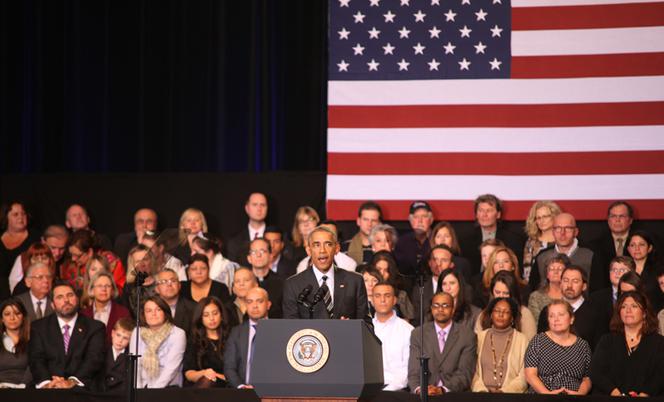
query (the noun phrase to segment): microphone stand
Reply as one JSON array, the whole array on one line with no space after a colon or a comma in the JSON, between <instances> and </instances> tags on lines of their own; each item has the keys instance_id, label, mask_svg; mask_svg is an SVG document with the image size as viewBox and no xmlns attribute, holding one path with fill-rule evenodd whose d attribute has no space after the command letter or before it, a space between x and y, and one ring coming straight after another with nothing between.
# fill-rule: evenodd
<instances>
[{"instance_id":1,"label":"microphone stand","mask_svg":"<svg viewBox=\"0 0 664 402\"><path fill-rule=\"evenodd\" d=\"M136 296L136 332L135 353L130 353L128 357L126 370L127 386L127 402L135 402L137 399L138 357L142 357L138 353L140 334L140 297L141 289L148 276L146 273L137 271L135 282Z\"/></svg>"},{"instance_id":2,"label":"microphone stand","mask_svg":"<svg viewBox=\"0 0 664 402\"><path fill-rule=\"evenodd\" d=\"M424 287L426 284L426 278L425 271L419 263L416 274L419 291L419 317L421 329L420 336L420 355L418 359L420 363L420 400L423 402L428 402L429 398L428 391L428 384L429 376L428 365L429 357L426 357L424 353L424 326L425 322L424 317Z\"/></svg>"}]
</instances>

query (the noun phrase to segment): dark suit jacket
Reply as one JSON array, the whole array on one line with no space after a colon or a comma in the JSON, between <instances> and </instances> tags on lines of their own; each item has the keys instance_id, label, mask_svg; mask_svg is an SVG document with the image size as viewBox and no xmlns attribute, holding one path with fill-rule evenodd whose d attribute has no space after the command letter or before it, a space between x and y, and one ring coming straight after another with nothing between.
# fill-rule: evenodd
<instances>
[{"instance_id":1,"label":"dark suit jacket","mask_svg":"<svg viewBox=\"0 0 664 402\"><path fill-rule=\"evenodd\" d=\"M36 320L36 316L34 308L30 294L28 289L28 292L25 292L15 297L23 304L27 311L28 315L28 319L32 322ZM47 300L44 312L44 317L52 314L53 310L51 305L51 301L48 297Z\"/></svg>"},{"instance_id":2,"label":"dark suit jacket","mask_svg":"<svg viewBox=\"0 0 664 402\"><path fill-rule=\"evenodd\" d=\"M65 354L63 336L55 313L47 317L33 322L29 344L29 362L31 371L36 384L50 379L54 375L66 378L74 376L84 383L86 387L94 387L95 380L99 373L103 370L105 354L105 335L103 323L79 314L71 335L68 353Z\"/></svg>"},{"instance_id":3,"label":"dark suit jacket","mask_svg":"<svg viewBox=\"0 0 664 402\"><path fill-rule=\"evenodd\" d=\"M368 310L367 294L363 279L359 274L347 271L334 266L334 283L333 310L334 318L364 319L369 322L371 321ZM309 312L307 308L297 303L297 297L307 285L312 285L312 291L307 300L311 301L319 286L313 271L313 266L285 281L283 299L283 318L309 318ZM319 319L329 318L325 305L322 301L314 307L314 318Z\"/></svg>"},{"instance_id":4,"label":"dark suit jacket","mask_svg":"<svg viewBox=\"0 0 664 402\"><path fill-rule=\"evenodd\" d=\"M115 390L124 390L126 385L125 381L126 377L126 367L128 360L127 354L125 353L119 354L116 360L113 359L113 351L111 347L107 351L105 365L103 388L108 391Z\"/></svg>"},{"instance_id":5,"label":"dark suit jacket","mask_svg":"<svg viewBox=\"0 0 664 402\"><path fill-rule=\"evenodd\" d=\"M476 226L471 234L461 239L460 244L462 255L468 259L472 268L471 276L479 273L481 268L481 256L479 248L482 242L482 232L480 227ZM519 261L519 266L523 266L523 251L526 237L503 228L499 222L496 233L496 238L500 240L516 254Z\"/></svg>"},{"instance_id":6,"label":"dark suit jacket","mask_svg":"<svg viewBox=\"0 0 664 402\"><path fill-rule=\"evenodd\" d=\"M109 318L106 327L106 344L107 346L111 345L111 333L116 322L121 318L130 316L129 310L125 307L111 300L111 310L109 314ZM90 306L80 311L81 314L90 318L94 319L94 313L93 308L94 307Z\"/></svg>"},{"instance_id":7,"label":"dark suit jacket","mask_svg":"<svg viewBox=\"0 0 664 402\"><path fill-rule=\"evenodd\" d=\"M226 247L226 257L232 261L237 262L243 266L248 264L247 259L248 252L250 239L249 238L249 232L246 226L241 231L232 236L229 240Z\"/></svg>"},{"instance_id":8,"label":"dark suit jacket","mask_svg":"<svg viewBox=\"0 0 664 402\"><path fill-rule=\"evenodd\" d=\"M460 392L470 390L471 381L475 371L477 359L477 339L475 334L468 326L453 323L442 354L439 348L438 339L433 322L429 322L413 330L411 334L410 349L408 368L408 384L413 393L420 384L420 365L419 361L420 351L424 351L425 356L429 357L428 365L430 373L428 385L436 385L442 379L444 386L453 392ZM424 328L424 343L422 348L421 335L422 328Z\"/></svg>"},{"instance_id":9,"label":"dark suit jacket","mask_svg":"<svg viewBox=\"0 0 664 402\"><path fill-rule=\"evenodd\" d=\"M245 383L247 364L247 355L249 343L249 320L245 320L242 324L232 328L224 350L224 373L228 382L236 388L240 385Z\"/></svg>"},{"instance_id":10,"label":"dark suit jacket","mask_svg":"<svg viewBox=\"0 0 664 402\"><path fill-rule=\"evenodd\" d=\"M264 277L262 281L259 281L259 286L267 291L271 302L271 306L268 313L269 318L282 318L283 314L282 307L283 297L284 279L270 270L268 268L268 274Z\"/></svg>"},{"instance_id":11,"label":"dark suit jacket","mask_svg":"<svg viewBox=\"0 0 664 402\"><path fill-rule=\"evenodd\" d=\"M194 310L197 304L181 295L176 305L174 320L175 325L185 331L185 333L189 334L191 327Z\"/></svg>"},{"instance_id":12,"label":"dark suit jacket","mask_svg":"<svg viewBox=\"0 0 664 402\"><path fill-rule=\"evenodd\" d=\"M296 273L296 263L291 258L286 257L283 252L277 265L277 274L284 280L288 279L288 278Z\"/></svg>"},{"instance_id":13,"label":"dark suit jacket","mask_svg":"<svg viewBox=\"0 0 664 402\"><path fill-rule=\"evenodd\" d=\"M585 299L583 303L574 314L574 322L572 326L576 335L587 341L593 351L602 334L601 324L599 326L599 319L595 315L595 307L590 299ZM538 320L538 332L543 332L549 330L548 321L548 305L542 311Z\"/></svg>"}]
</instances>

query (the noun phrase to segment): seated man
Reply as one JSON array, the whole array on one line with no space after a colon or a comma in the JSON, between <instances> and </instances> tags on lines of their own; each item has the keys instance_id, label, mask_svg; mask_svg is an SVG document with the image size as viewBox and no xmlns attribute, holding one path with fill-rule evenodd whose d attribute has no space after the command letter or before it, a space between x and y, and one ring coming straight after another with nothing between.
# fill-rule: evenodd
<instances>
[{"instance_id":1,"label":"seated man","mask_svg":"<svg viewBox=\"0 0 664 402\"><path fill-rule=\"evenodd\" d=\"M79 300L73 287L65 282L58 282L51 291L52 307L55 313L43 319L33 322L28 349L29 353L29 365L37 388L71 388L75 386L94 388L97 377L104 367L105 333L105 328L103 323L78 314Z\"/></svg>"},{"instance_id":2,"label":"seated man","mask_svg":"<svg viewBox=\"0 0 664 402\"><path fill-rule=\"evenodd\" d=\"M255 192L250 194L245 203L245 212L248 218L248 222L247 227L242 229L241 231L230 238L227 245L227 257L232 261L244 261L250 241L263 236L266 228L266 219L268 212L268 201L265 194L259 192Z\"/></svg>"},{"instance_id":3,"label":"seated man","mask_svg":"<svg viewBox=\"0 0 664 402\"><path fill-rule=\"evenodd\" d=\"M268 226L265 230L263 238L269 242L271 250L270 261L270 268L272 272L278 275L285 280L292 275L295 274L296 264L291 258L290 256L285 253L285 243L283 239L283 233L277 226Z\"/></svg>"},{"instance_id":4,"label":"seated man","mask_svg":"<svg viewBox=\"0 0 664 402\"><path fill-rule=\"evenodd\" d=\"M247 307L247 314L249 319L244 321L241 325L233 327L226 343L224 354L224 373L228 382L234 387L239 388L254 388L251 384L251 363L253 359L252 353L254 349L253 344L256 333L257 325L259 320L267 318L267 314L271 304L267 291L259 287L253 287L247 294L245 299Z\"/></svg>"},{"instance_id":5,"label":"seated man","mask_svg":"<svg viewBox=\"0 0 664 402\"><path fill-rule=\"evenodd\" d=\"M428 359L429 376L427 393L431 395L438 395L448 392L457 392L468 391L475 371L477 356L476 350L477 344L476 336L471 329L453 322L454 300L452 296L444 292L439 292L433 298L431 308L434 321L428 322L412 331L410 345L411 343L408 370L408 384L413 393L420 394L420 365L419 358L422 351ZM422 345L422 331L424 332Z\"/></svg>"},{"instance_id":6,"label":"seated man","mask_svg":"<svg viewBox=\"0 0 664 402\"><path fill-rule=\"evenodd\" d=\"M37 262L28 267L26 275L26 284L29 290L15 297L24 305L28 313L27 319L32 322L33 321L47 316L53 313L53 311L49 297L53 281L53 275L48 266L41 262Z\"/></svg>"},{"instance_id":7,"label":"seated man","mask_svg":"<svg viewBox=\"0 0 664 402\"><path fill-rule=\"evenodd\" d=\"M95 245L104 250L112 251L112 245L110 239L105 235L94 231L90 226L91 221L87 210L82 206L78 204L73 204L66 210L66 215L65 226L73 232L81 230L89 230L93 235Z\"/></svg>"},{"instance_id":8,"label":"seated man","mask_svg":"<svg viewBox=\"0 0 664 402\"><path fill-rule=\"evenodd\" d=\"M155 232L158 224L158 218L156 213L154 210L147 208L141 208L135 212L133 219L134 223L134 230L130 232L121 234L116 238L114 246L114 252L121 260L126 267L127 265L127 259L129 251L136 246L141 243L146 232Z\"/></svg>"},{"instance_id":9,"label":"seated man","mask_svg":"<svg viewBox=\"0 0 664 402\"><path fill-rule=\"evenodd\" d=\"M382 213L380 206L376 203L372 201L368 201L361 204L358 211L358 215L356 222L359 230L351 239L344 242L341 249L359 265L369 263L373 254L370 241L369 236L373 227L381 223Z\"/></svg>"},{"instance_id":10,"label":"seated man","mask_svg":"<svg viewBox=\"0 0 664 402\"><path fill-rule=\"evenodd\" d=\"M433 212L429 204L425 201L415 201L410 206L408 218L412 231L402 236L400 236L394 250L395 257L398 263L398 267L400 272L406 275L413 275L430 252L430 244L431 228L434 221L434 217Z\"/></svg>"},{"instance_id":11,"label":"seated man","mask_svg":"<svg viewBox=\"0 0 664 402\"><path fill-rule=\"evenodd\" d=\"M159 295L169 306L176 326L188 333L191 327L191 319L196 307L196 303L180 295L181 285L176 272L168 268L156 274L156 282L155 293Z\"/></svg>"},{"instance_id":12,"label":"seated man","mask_svg":"<svg viewBox=\"0 0 664 402\"><path fill-rule=\"evenodd\" d=\"M410 343L410 337L413 327L406 321L398 317L394 309L397 302L395 294L395 289L390 283L382 282L373 287L372 302L376 312L373 321L375 334L382 341L383 370L384 382L386 386L382 389L390 391L402 390L408 386L408 366Z\"/></svg>"},{"instance_id":13,"label":"seated man","mask_svg":"<svg viewBox=\"0 0 664 402\"><path fill-rule=\"evenodd\" d=\"M422 296L425 321L433 319L429 313L432 299L439 289L437 289L439 276L445 269L454 268L453 257L453 253L449 247L443 244L440 244L431 249L429 254L428 263L429 271L425 277L425 284ZM417 313L417 317L414 321L415 325L419 324L420 298L420 287L417 285L412 288L410 297L413 302L414 308Z\"/></svg>"},{"instance_id":14,"label":"seated man","mask_svg":"<svg viewBox=\"0 0 664 402\"><path fill-rule=\"evenodd\" d=\"M279 276L271 271L269 265L271 252L270 243L266 240L262 238L257 238L250 242L247 259L258 282L259 286L268 292L273 303L269 311L269 318L282 318L282 304L284 280Z\"/></svg>"}]
</instances>

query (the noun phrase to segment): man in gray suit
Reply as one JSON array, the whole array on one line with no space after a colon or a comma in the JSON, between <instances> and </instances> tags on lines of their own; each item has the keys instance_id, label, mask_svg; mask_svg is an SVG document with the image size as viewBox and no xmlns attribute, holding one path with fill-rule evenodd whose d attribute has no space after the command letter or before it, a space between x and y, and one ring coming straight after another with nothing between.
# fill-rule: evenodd
<instances>
[{"instance_id":1,"label":"man in gray suit","mask_svg":"<svg viewBox=\"0 0 664 402\"><path fill-rule=\"evenodd\" d=\"M475 333L464 326L453 323L454 300L452 296L444 292L439 292L432 299L431 310L434 320L433 322L428 322L412 331L411 335L408 371L408 383L412 392L420 394L420 367L419 358L422 349L425 356L429 358L428 365L430 375L428 381L428 395L438 395L448 392L455 392L468 391L475 371L477 357L476 352L477 342ZM424 331L424 339L422 344L422 331Z\"/></svg>"},{"instance_id":2,"label":"man in gray suit","mask_svg":"<svg viewBox=\"0 0 664 402\"><path fill-rule=\"evenodd\" d=\"M253 359L253 344L256 333L256 328L259 320L267 318L268 311L271 305L267 291L259 287L253 287L247 294L245 298L247 307L247 314L250 320L246 320L241 324L233 328L227 341L224 353L224 373L228 382L234 387L239 388L253 388L251 384L251 362Z\"/></svg>"},{"instance_id":3,"label":"man in gray suit","mask_svg":"<svg viewBox=\"0 0 664 402\"><path fill-rule=\"evenodd\" d=\"M28 318L30 322L47 316L53 313L53 311L49 297L54 278L52 273L47 265L41 262L36 262L28 267L26 275L26 285L30 290L15 297L23 304L26 309L28 314Z\"/></svg>"}]
</instances>

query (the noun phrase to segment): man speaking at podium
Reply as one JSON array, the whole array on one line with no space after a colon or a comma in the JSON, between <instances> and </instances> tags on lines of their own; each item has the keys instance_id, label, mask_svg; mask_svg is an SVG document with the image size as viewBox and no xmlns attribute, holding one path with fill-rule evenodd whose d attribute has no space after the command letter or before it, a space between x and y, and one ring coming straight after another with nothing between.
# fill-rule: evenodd
<instances>
[{"instance_id":1,"label":"man speaking at podium","mask_svg":"<svg viewBox=\"0 0 664 402\"><path fill-rule=\"evenodd\" d=\"M340 249L336 233L325 226L318 226L311 233L307 240L306 251L310 257L311 265L304 271L287 279L284 286L283 301L283 318L289 319L298 318L305 318L324 319L328 318L341 319L362 319L370 321L366 290L362 278L359 274L338 268L334 263L334 257ZM310 308L314 310L310 316Z\"/></svg>"}]
</instances>

